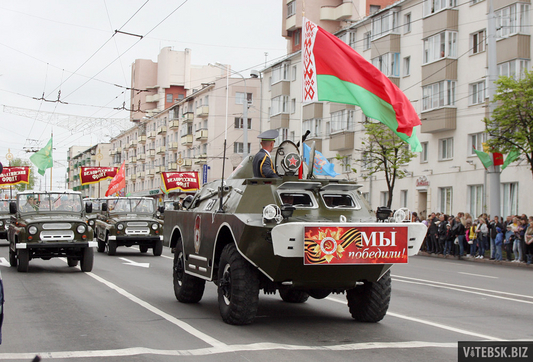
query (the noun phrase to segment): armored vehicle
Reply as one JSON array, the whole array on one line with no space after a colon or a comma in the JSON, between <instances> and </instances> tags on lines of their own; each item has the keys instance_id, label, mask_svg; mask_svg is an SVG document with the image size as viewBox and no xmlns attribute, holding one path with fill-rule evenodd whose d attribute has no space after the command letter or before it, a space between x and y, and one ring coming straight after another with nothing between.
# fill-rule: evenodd
<instances>
[{"instance_id":1,"label":"armored vehicle","mask_svg":"<svg viewBox=\"0 0 533 362\"><path fill-rule=\"evenodd\" d=\"M7 232L11 217L11 215L9 212L9 203L15 200L7 199L2 199L4 200L0 200L0 239L7 239Z\"/></svg>"},{"instance_id":2,"label":"armored vehicle","mask_svg":"<svg viewBox=\"0 0 533 362\"><path fill-rule=\"evenodd\" d=\"M257 311L259 290L269 294L278 291L283 301L291 303L303 303L310 297L321 299L332 293L345 293L350 313L356 321L377 322L384 317L388 308L391 292L390 268L395 263L407 263L408 257L417 253L426 233L426 227L420 223L410 223L409 210L397 210L394 221L389 223L391 210L380 210L379 220L360 193L360 185L350 181L314 178L313 171L306 171L305 176L297 177L301 159L295 144L286 140L278 147L274 161L276 172L281 178L252 178L252 157L246 157L227 180L208 183L193 197L189 195L184 201L182 210L167 210L165 217L165 237L174 251L173 274L174 293L178 301L185 303L198 303L203 296L206 280L217 284L219 309L223 320L230 324L247 324L253 321Z\"/></svg>"},{"instance_id":3,"label":"armored vehicle","mask_svg":"<svg viewBox=\"0 0 533 362\"><path fill-rule=\"evenodd\" d=\"M115 255L118 246L125 246L130 247L134 245L138 245L141 252L146 253L150 247L153 251L153 255L158 256L162 255L163 243L163 230L161 221L156 217L157 213L154 199L145 197L120 197L116 198L107 198L101 206L102 212L97 215L96 224L96 235L98 243L98 252L103 252L107 250L107 255Z\"/></svg>"},{"instance_id":4,"label":"armored vehicle","mask_svg":"<svg viewBox=\"0 0 533 362\"><path fill-rule=\"evenodd\" d=\"M93 229L86 224L85 217L85 212L91 212L89 205L85 211L82 206L81 193L72 191L26 191L18 193L16 201L10 203L10 212L13 217L8 229L9 251L10 266L17 267L18 272L27 272L30 260L37 258L48 260L54 257L66 257L69 267L77 266L79 261L82 272L88 272L92 270L94 258L94 248L97 244L93 240Z\"/></svg>"}]
</instances>

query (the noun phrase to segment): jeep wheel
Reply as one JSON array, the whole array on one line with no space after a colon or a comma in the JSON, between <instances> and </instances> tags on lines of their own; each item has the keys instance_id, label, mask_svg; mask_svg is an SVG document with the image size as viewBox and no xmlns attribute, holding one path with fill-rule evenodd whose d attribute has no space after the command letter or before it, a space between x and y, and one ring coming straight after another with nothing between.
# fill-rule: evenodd
<instances>
[{"instance_id":1,"label":"jeep wheel","mask_svg":"<svg viewBox=\"0 0 533 362\"><path fill-rule=\"evenodd\" d=\"M234 244L229 244L224 247L220 258L218 272L218 299L219 307L222 318L226 323L236 325L242 325L252 323L256 315L258 307L259 279L255 269L239 254Z\"/></svg>"},{"instance_id":2,"label":"jeep wheel","mask_svg":"<svg viewBox=\"0 0 533 362\"><path fill-rule=\"evenodd\" d=\"M163 241L161 240L157 240L154 245L153 250L153 255L156 256L160 256L162 255L163 245Z\"/></svg>"},{"instance_id":3,"label":"jeep wheel","mask_svg":"<svg viewBox=\"0 0 533 362\"><path fill-rule=\"evenodd\" d=\"M309 294L303 291L296 290L292 289L287 289L283 288L285 289L280 289L279 292L281 297L284 302L293 303L304 303L308 300L309 296Z\"/></svg>"},{"instance_id":4,"label":"jeep wheel","mask_svg":"<svg viewBox=\"0 0 533 362\"><path fill-rule=\"evenodd\" d=\"M173 272L173 278L174 292L177 300L183 303L196 303L201 300L205 289L205 280L189 275L185 273L185 261L181 239L178 239L174 255Z\"/></svg>"},{"instance_id":5,"label":"jeep wheel","mask_svg":"<svg viewBox=\"0 0 533 362\"><path fill-rule=\"evenodd\" d=\"M17 261L16 254L15 252L11 250L11 247L9 250L9 256L10 266L12 267L16 267L17 265Z\"/></svg>"},{"instance_id":6,"label":"jeep wheel","mask_svg":"<svg viewBox=\"0 0 533 362\"><path fill-rule=\"evenodd\" d=\"M111 256L116 254L117 244L118 243L114 240L107 240L106 246L107 248L107 254Z\"/></svg>"},{"instance_id":7,"label":"jeep wheel","mask_svg":"<svg viewBox=\"0 0 533 362\"><path fill-rule=\"evenodd\" d=\"M144 245L140 245L139 248L140 252L142 253L146 253L148 250L148 246Z\"/></svg>"},{"instance_id":8,"label":"jeep wheel","mask_svg":"<svg viewBox=\"0 0 533 362\"><path fill-rule=\"evenodd\" d=\"M19 249L18 252L18 262L17 271L20 272L27 272L29 267L29 250L25 249Z\"/></svg>"},{"instance_id":9,"label":"jeep wheel","mask_svg":"<svg viewBox=\"0 0 533 362\"><path fill-rule=\"evenodd\" d=\"M82 257L80 263L80 267L82 272L89 272L92 270L94 261L94 252L93 248L89 247L87 247L82 250Z\"/></svg>"},{"instance_id":10,"label":"jeep wheel","mask_svg":"<svg viewBox=\"0 0 533 362\"><path fill-rule=\"evenodd\" d=\"M98 252L103 253L105 250L106 245L105 241L102 241L98 239L97 242L98 243L97 250Z\"/></svg>"},{"instance_id":11,"label":"jeep wheel","mask_svg":"<svg viewBox=\"0 0 533 362\"><path fill-rule=\"evenodd\" d=\"M76 267L78 264L78 260L71 257L67 257L67 263L69 267Z\"/></svg>"},{"instance_id":12,"label":"jeep wheel","mask_svg":"<svg viewBox=\"0 0 533 362\"><path fill-rule=\"evenodd\" d=\"M378 282L364 282L364 284L353 289L347 290L347 299L350 312L354 319L361 322L369 322L376 323L383 319L388 309L391 293L391 284L390 269L381 278Z\"/></svg>"}]
</instances>

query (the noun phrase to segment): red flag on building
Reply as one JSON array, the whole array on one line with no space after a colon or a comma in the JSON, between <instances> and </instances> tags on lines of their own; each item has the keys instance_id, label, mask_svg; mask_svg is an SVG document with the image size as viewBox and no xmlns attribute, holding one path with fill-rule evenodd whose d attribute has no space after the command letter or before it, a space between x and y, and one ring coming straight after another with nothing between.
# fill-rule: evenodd
<instances>
[{"instance_id":1,"label":"red flag on building","mask_svg":"<svg viewBox=\"0 0 533 362\"><path fill-rule=\"evenodd\" d=\"M3 170L0 175L0 185L15 185L20 183L24 183L28 184L30 175L30 167L26 166L19 166L15 167L3 167Z\"/></svg>"},{"instance_id":2,"label":"red flag on building","mask_svg":"<svg viewBox=\"0 0 533 362\"><path fill-rule=\"evenodd\" d=\"M167 193L173 190L179 189L186 192L191 191L195 191L199 189L199 179L198 172L195 171L191 172L162 172L161 175L164 188L162 188L163 192Z\"/></svg>"},{"instance_id":3,"label":"red flag on building","mask_svg":"<svg viewBox=\"0 0 533 362\"><path fill-rule=\"evenodd\" d=\"M504 158L502 153L495 152L493 153L492 154L493 158L493 162L494 166L499 166L504 164Z\"/></svg>"},{"instance_id":4,"label":"red flag on building","mask_svg":"<svg viewBox=\"0 0 533 362\"><path fill-rule=\"evenodd\" d=\"M125 188L126 185L125 180L125 161L124 161L121 166L119 170L115 176L111 181L108 190L107 190L105 195L106 197L115 193L116 193Z\"/></svg>"},{"instance_id":5,"label":"red flag on building","mask_svg":"<svg viewBox=\"0 0 533 362\"><path fill-rule=\"evenodd\" d=\"M80 167L80 176L79 174L81 185L85 185L99 182L105 179L112 178L116 176L117 172L117 167Z\"/></svg>"}]
</instances>

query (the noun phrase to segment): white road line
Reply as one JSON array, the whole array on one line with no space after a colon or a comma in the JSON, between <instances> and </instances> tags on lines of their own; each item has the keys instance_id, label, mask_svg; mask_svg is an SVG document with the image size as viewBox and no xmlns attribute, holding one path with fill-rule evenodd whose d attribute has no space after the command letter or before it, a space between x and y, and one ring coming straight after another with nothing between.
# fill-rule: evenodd
<instances>
[{"instance_id":1,"label":"white road line","mask_svg":"<svg viewBox=\"0 0 533 362\"><path fill-rule=\"evenodd\" d=\"M488 340L501 340L500 338L494 337L473 332L449 326L442 324L416 318L403 315L397 313L387 312L386 316L391 316L415 322L432 326L438 328L447 330L458 333L480 338ZM339 303L346 305L346 301L339 300L332 297L326 297L325 299Z\"/></svg>"},{"instance_id":2,"label":"white road line","mask_svg":"<svg viewBox=\"0 0 533 362\"><path fill-rule=\"evenodd\" d=\"M483 275L476 274L463 272L457 272L460 274L475 276L480 277L496 279L500 279L498 277Z\"/></svg>"}]
</instances>

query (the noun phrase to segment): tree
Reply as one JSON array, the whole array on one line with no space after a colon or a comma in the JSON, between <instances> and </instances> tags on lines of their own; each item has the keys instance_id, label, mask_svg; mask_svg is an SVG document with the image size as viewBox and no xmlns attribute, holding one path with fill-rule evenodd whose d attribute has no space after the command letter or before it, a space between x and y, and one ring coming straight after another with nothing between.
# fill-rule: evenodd
<instances>
[{"instance_id":1,"label":"tree","mask_svg":"<svg viewBox=\"0 0 533 362\"><path fill-rule=\"evenodd\" d=\"M24 191L26 189L33 189L35 182L35 174L34 169L30 161L19 159L21 158L15 158L10 161L9 166L13 167L24 166L29 166L30 168L30 173L29 184L21 183L18 184L13 186L16 190L20 191Z\"/></svg>"},{"instance_id":2,"label":"tree","mask_svg":"<svg viewBox=\"0 0 533 362\"><path fill-rule=\"evenodd\" d=\"M365 164L368 174L364 178L370 177L374 174L383 171L387 182L388 194L387 207L390 208L393 200L393 193L396 181L406 177L407 173L401 168L410 162L417 155L410 151L407 143L399 138L394 132L381 122L376 122L368 119L363 123L366 135L361 143L363 147L359 150L362 154L362 158L358 160L361 164Z\"/></svg>"},{"instance_id":3,"label":"tree","mask_svg":"<svg viewBox=\"0 0 533 362\"><path fill-rule=\"evenodd\" d=\"M485 118L484 120L489 138L486 142L491 149L504 154L516 150L527 159L533 175L533 72L526 71L524 76L519 79L512 77L501 76L496 82L497 88L497 92L493 99L498 105L492 113L492 118Z\"/></svg>"}]
</instances>

